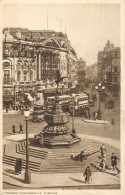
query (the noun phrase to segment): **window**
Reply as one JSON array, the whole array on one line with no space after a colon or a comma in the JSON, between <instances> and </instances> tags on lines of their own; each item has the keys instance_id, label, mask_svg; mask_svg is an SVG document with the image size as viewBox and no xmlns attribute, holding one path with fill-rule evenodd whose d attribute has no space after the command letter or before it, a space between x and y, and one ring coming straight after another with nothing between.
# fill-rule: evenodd
<instances>
[{"instance_id":1,"label":"window","mask_svg":"<svg viewBox=\"0 0 125 195\"><path fill-rule=\"evenodd\" d=\"M4 82L6 82L6 83L10 81L10 71L8 70L4 70Z\"/></svg>"},{"instance_id":2,"label":"window","mask_svg":"<svg viewBox=\"0 0 125 195\"><path fill-rule=\"evenodd\" d=\"M117 66L114 67L114 72L117 72Z\"/></svg>"},{"instance_id":3,"label":"window","mask_svg":"<svg viewBox=\"0 0 125 195\"><path fill-rule=\"evenodd\" d=\"M21 80L21 76L20 72L18 73L17 74L17 81L20 81Z\"/></svg>"},{"instance_id":4,"label":"window","mask_svg":"<svg viewBox=\"0 0 125 195\"><path fill-rule=\"evenodd\" d=\"M27 74L24 74L24 81L27 81Z\"/></svg>"},{"instance_id":5,"label":"window","mask_svg":"<svg viewBox=\"0 0 125 195\"><path fill-rule=\"evenodd\" d=\"M30 72L30 81L33 81L33 72Z\"/></svg>"},{"instance_id":6,"label":"window","mask_svg":"<svg viewBox=\"0 0 125 195\"><path fill-rule=\"evenodd\" d=\"M117 82L117 77L114 77L114 81Z\"/></svg>"},{"instance_id":7,"label":"window","mask_svg":"<svg viewBox=\"0 0 125 195\"><path fill-rule=\"evenodd\" d=\"M107 66L107 72L111 72L111 66Z\"/></svg>"}]
</instances>

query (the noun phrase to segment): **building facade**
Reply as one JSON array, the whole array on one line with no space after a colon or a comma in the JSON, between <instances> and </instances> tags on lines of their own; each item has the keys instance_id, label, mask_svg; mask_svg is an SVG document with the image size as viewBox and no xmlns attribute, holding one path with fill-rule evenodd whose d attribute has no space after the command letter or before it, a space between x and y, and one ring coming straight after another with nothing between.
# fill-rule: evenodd
<instances>
[{"instance_id":1,"label":"building facade","mask_svg":"<svg viewBox=\"0 0 125 195\"><path fill-rule=\"evenodd\" d=\"M47 84L53 83L56 77L56 73L57 69L60 70L61 76L65 77L64 84L68 86L68 80L66 77L70 78L73 77L74 66L72 66L72 61L76 61L77 57L75 52L70 43L66 35L60 32L50 31L31 31L27 29L17 28L5 28L3 31L3 92L4 100L5 104L13 104L17 103L15 96L17 96L20 91L26 92L29 91L33 91L37 85L41 85L41 83L44 83L44 87L51 86Z\"/></svg>"},{"instance_id":2,"label":"building facade","mask_svg":"<svg viewBox=\"0 0 125 195\"><path fill-rule=\"evenodd\" d=\"M120 89L120 48L118 47L116 47L108 41L103 51L99 51L98 54L98 75L97 77L99 82L101 79L105 79L107 83L107 86L110 86L110 90L115 93L119 93Z\"/></svg>"},{"instance_id":3,"label":"building facade","mask_svg":"<svg viewBox=\"0 0 125 195\"><path fill-rule=\"evenodd\" d=\"M78 82L82 84L84 84L85 78L86 72L85 74L86 61L81 58L77 61L77 74Z\"/></svg>"}]
</instances>

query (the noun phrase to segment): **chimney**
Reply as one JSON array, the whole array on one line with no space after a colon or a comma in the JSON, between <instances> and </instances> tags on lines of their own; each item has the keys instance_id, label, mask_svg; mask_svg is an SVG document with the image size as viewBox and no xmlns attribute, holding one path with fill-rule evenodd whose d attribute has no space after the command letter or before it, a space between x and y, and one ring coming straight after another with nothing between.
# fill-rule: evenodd
<instances>
[{"instance_id":1,"label":"chimney","mask_svg":"<svg viewBox=\"0 0 125 195\"><path fill-rule=\"evenodd\" d=\"M10 35L10 30L11 29L7 28L5 29L4 30L4 34L6 35Z\"/></svg>"}]
</instances>

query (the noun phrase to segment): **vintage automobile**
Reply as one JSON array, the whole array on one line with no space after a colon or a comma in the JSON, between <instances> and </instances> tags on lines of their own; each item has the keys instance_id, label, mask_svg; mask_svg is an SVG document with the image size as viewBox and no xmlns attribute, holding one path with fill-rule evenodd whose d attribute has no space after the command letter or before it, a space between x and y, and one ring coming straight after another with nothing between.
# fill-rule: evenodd
<instances>
[{"instance_id":1,"label":"vintage automobile","mask_svg":"<svg viewBox=\"0 0 125 195\"><path fill-rule=\"evenodd\" d=\"M44 121L44 110L38 110L33 112L33 116L32 120L35 122L40 122Z\"/></svg>"}]
</instances>

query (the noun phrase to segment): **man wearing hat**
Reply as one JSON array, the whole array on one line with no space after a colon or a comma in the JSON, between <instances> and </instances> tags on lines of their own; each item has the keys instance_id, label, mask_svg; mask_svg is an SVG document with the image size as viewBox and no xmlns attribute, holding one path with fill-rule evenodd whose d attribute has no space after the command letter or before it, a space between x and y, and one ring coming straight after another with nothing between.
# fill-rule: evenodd
<instances>
[{"instance_id":1,"label":"man wearing hat","mask_svg":"<svg viewBox=\"0 0 125 195\"><path fill-rule=\"evenodd\" d=\"M112 153L111 160L111 164L113 168L113 171L118 168L116 167L118 158L114 153Z\"/></svg>"}]
</instances>

